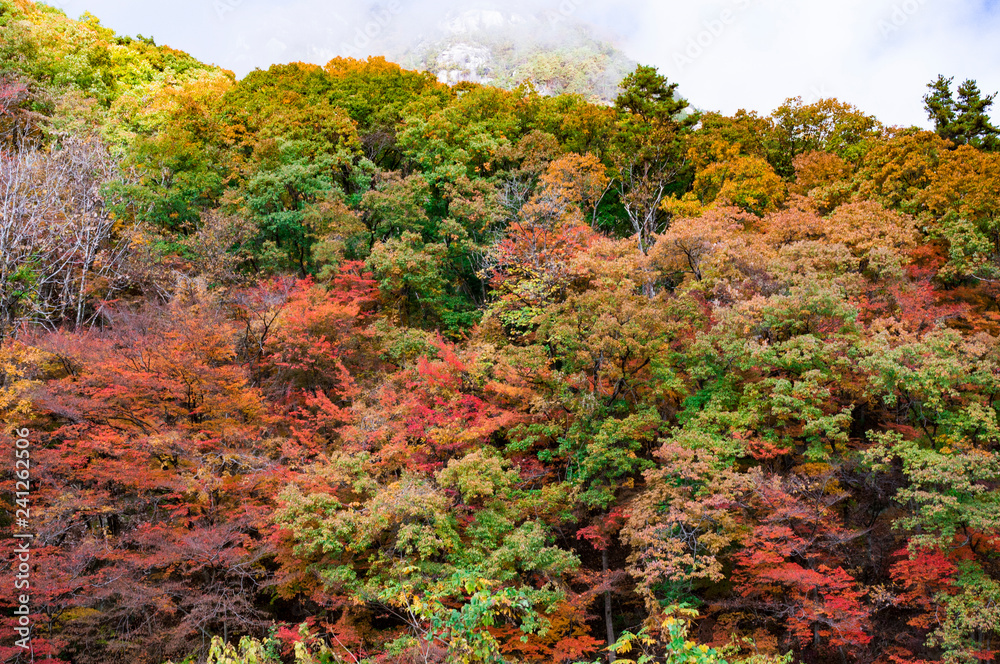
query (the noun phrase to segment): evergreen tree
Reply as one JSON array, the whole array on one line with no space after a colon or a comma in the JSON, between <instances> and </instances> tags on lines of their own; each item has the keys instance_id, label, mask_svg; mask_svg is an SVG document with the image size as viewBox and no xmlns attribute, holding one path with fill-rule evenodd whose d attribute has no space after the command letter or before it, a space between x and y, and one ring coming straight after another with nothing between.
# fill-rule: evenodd
<instances>
[{"instance_id":1,"label":"evergreen tree","mask_svg":"<svg viewBox=\"0 0 1000 664\"><path fill-rule=\"evenodd\" d=\"M935 124L935 130L942 137L952 141L957 145L969 145L980 149L993 150L1000 149L1000 129L992 125L988 113L996 94L983 96L974 80L968 79L957 87L958 99L954 98L951 87L953 79L939 75L937 79L928 85L930 92L924 96L925 107L929 117Z\"/></svg>"},{"instance_id":2,"label":"evergreen tree","mask_svg":"<svg viewBox=\"0 0 1000 664\"><path fill-rule=\"evenodd\" d=\"M616 108L630 112L648 121L656 120L663 121L681 121L681 125L693 124L693 117L689 123L682 120L682 113L688 106L688 101L676 95L677 83L670 83L666 76L659 74L656 67L639 65L634 72L628 75L621 83L622 92L615 100Z\"/></svg>"}]
</instances>

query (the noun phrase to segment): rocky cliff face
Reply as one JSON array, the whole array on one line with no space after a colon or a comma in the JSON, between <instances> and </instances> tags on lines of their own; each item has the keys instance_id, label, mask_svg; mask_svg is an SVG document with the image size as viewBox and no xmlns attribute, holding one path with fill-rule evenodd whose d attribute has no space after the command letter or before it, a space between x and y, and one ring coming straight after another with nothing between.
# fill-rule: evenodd
<instances>
[{"instance_id":1,"label":"rocky cliff face","mask_svg":"<svg viewBox=\"0 0 1000 664\"><path fill-rule=\"evenodd\" d=\"M434 72L440 81L450 84L467 81L511 88L530 80L542 94L577 93L594 100L609 101L617 95L617 84L635 65L615 47L597 37L591 27L576 19L573 0L566 0L558 8L540 12L531 10L483 8L452 12L409 46L399 49L389 55L405 66Z\"/></svg>"}]
</instances>

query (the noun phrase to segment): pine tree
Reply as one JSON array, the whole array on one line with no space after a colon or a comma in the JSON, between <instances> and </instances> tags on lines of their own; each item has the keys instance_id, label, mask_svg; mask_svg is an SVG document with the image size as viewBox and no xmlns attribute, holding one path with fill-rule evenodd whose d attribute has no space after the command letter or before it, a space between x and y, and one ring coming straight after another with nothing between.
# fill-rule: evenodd
<instances>
[{"instance_id":1,"label":"pine tree","mask_svg":"<svg viewBox=\"0 0 1000 664\"><path fill-rule=\"evenodd\" d=\"M1000 150L1000 129L992 125L988 113L996 94L983 96L976 82L970 78L957 87L958 99L954 98L951 87L953 79L939 75L937 79L928 85L930 92L924 96L925 107L929 118L934 122L936 132L942 137L952 141L957 145L967 145L986 150Z\"/></svg>"},{"instance_id":2,"label":"pine tree","mask_svg":"<svg viewBox=\"0 0 1000 664\"><path fill-rule=\"evenodd\" d=\"M677 83L670 83L666 76L659 74L656 67L639 65L636 70L625 78L621 84L622 91L615 101L615 106L619 109L628 111L646 120L675 121L680 120L682 125L693 124L693 120L688 122L682 119L683 112L688 106L688 102L676 94Z\"/></svg>"}]
</instances>

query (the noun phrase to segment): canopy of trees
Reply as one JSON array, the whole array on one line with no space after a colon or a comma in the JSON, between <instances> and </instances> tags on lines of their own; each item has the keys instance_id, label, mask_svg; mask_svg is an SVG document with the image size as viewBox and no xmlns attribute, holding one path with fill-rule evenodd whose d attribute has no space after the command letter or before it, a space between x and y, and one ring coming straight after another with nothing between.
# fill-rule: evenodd
<instances>
[{"instance_id":1,"label":"canopy of trees","mask_svg":"<svg viewBox=\"0 0 1000 664\"><path fill-rule=\"evenodd\" d=\"M378 58L274 66L241 79L145 38L118 37L89 15L78 21L29 0L2 0L0 10L0 437L4 456L0 519L5 586L14 575L15 509L31 509L32 652L13 643L15 595L2 592L0 661L93 664L348 662L355 664L604 662L986 664L1000 652L1000 157L986 113L992 100L967 81L952 97L949 78L936 80L925 100L937 131L888 127L846 102L790 99L770 115L696 113L655 67L638 67L613 106L469 84L451 87ZM15 438L30 431L30 504L16 492Z\"/></svg>"}]
</instances>

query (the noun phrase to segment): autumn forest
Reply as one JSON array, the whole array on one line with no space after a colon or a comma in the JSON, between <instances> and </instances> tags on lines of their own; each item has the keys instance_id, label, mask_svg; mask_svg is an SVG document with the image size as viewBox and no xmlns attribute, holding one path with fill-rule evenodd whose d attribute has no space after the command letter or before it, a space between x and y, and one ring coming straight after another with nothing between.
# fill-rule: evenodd
<instances>
[{"instance_id":1,"label":"autumn forest","mask_svg":"<svg viewBox=\"0 0 1000 664\"><path fill-rule=\"evenodd\" d=\"M891 127L843 100L790 98L770 114L705 112L654 67L640 66L624 79L614 102L465 83L448 86L379 58L276 65L240 78L148 38L119 36L88 14L78 20L31 0L1 0L0 5L0 542L0 660L10 663L415 664L420 663L987 664L1000 650L1000 134L988 119L993 97L952 71L911 92L934 129ZM30 606L30 649L17 644L20 605ZM31 563L20 567L15 552L29 530Z\"/></svg>"}]
</instances>

